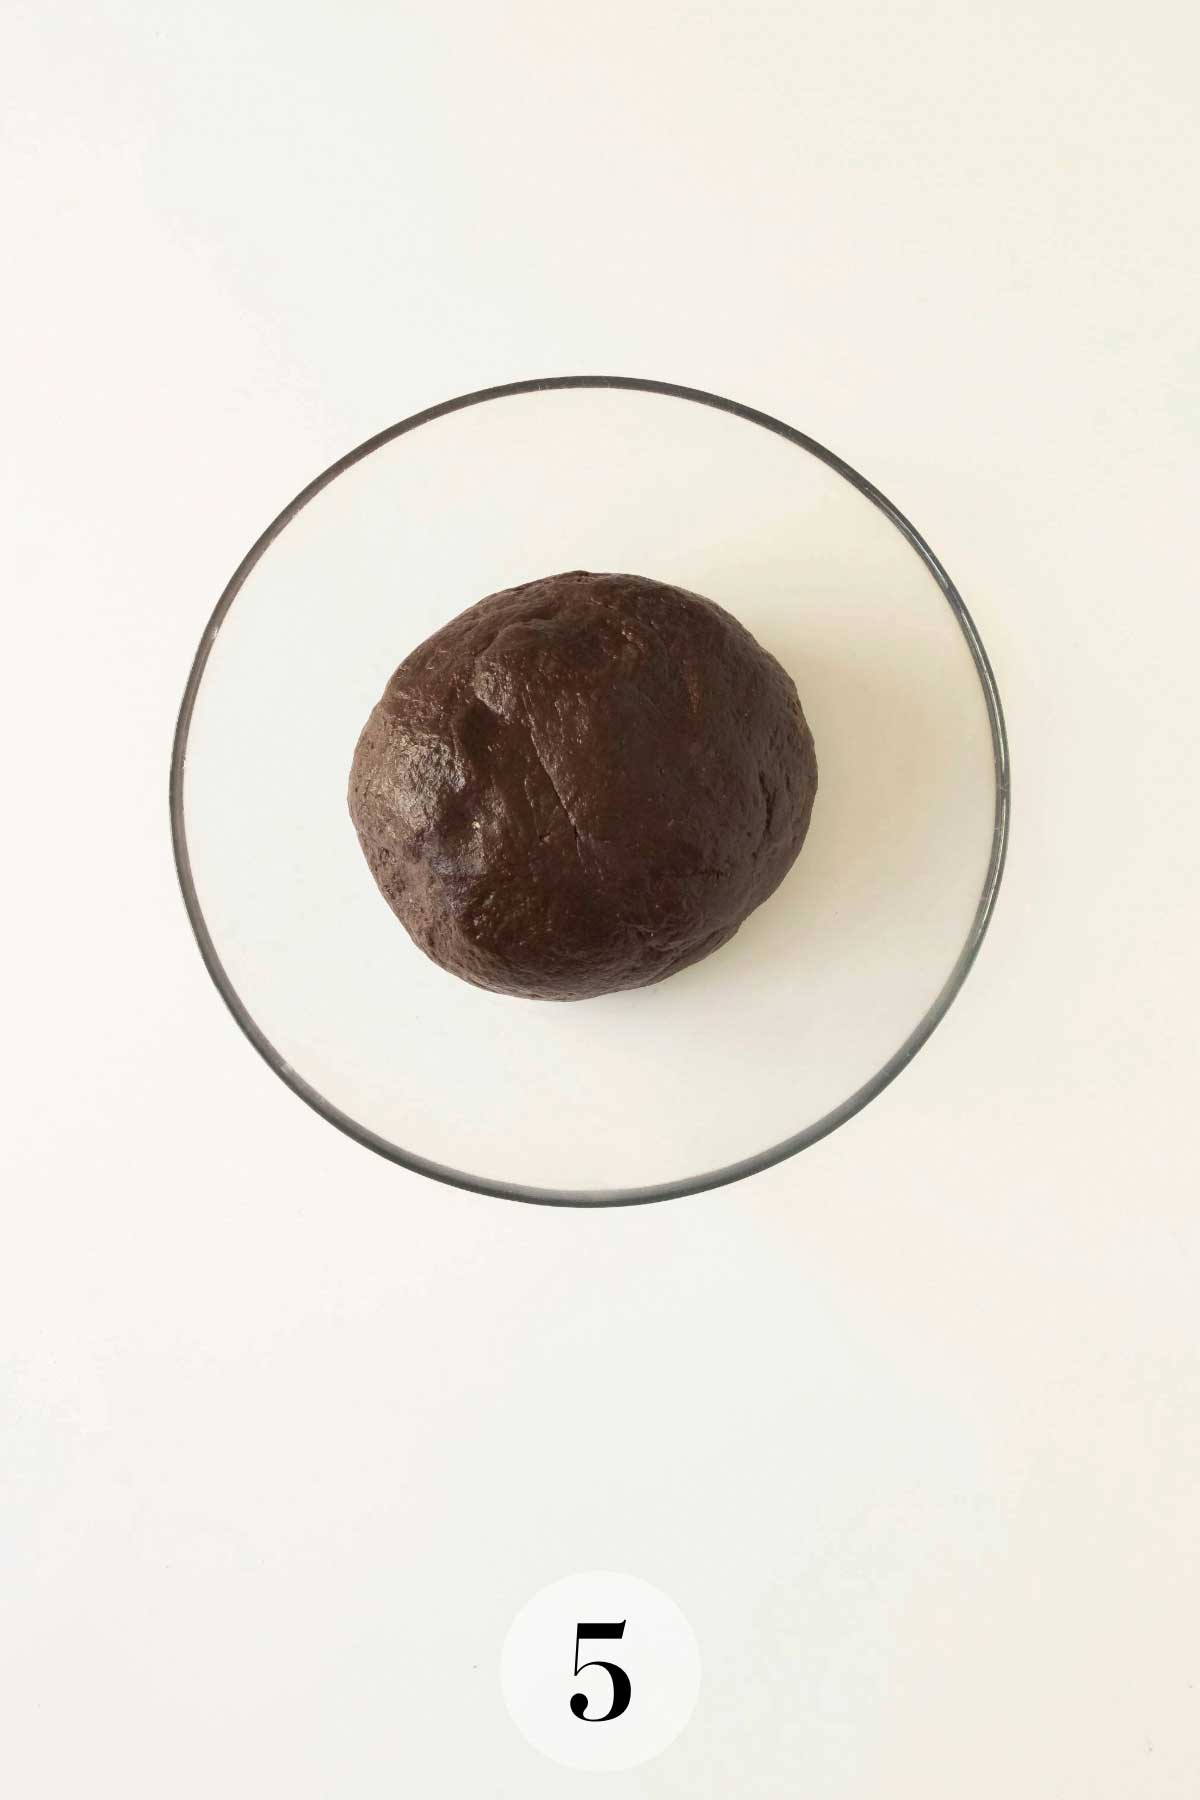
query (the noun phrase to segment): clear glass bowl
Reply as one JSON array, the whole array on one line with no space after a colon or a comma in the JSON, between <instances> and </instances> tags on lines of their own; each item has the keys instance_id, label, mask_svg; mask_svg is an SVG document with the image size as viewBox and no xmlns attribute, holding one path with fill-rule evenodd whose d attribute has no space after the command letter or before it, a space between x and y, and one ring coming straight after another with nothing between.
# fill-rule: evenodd
<instances>
[{"instance_id":1,"label":"clear glass bowl","mask_svg":"<svg viewBox=\"0 0 1200 1800\"><path fill-rule=\"evenodd\" d=\"M208 970L239 1025L277 1074L326 1119L375 1152L435 1179L508 1198L575 1205L662 1200L730 1182L798 1152L848 1120L899 1073L943 1017L975 958L996 901L1008 831L1009 782L1002 706L980 638L953 583L923 538L867 480L802 433L738 403L659 381L566 376L511 384L449 400L380 433L317 476L261 535L223 592L198 648L180 711L171 776L172 829L183 897ZM346 811L346 778L358 733L394 666L433 630L483 595L546 574L577 567L642 574L702 592L732 610L794 675L815 737L821 782L808 841L790 876L726 948L655 987L571 1004L526 1001L476 990L435 966L415 948L374 887Z\"/></svg>"}]
</instances>

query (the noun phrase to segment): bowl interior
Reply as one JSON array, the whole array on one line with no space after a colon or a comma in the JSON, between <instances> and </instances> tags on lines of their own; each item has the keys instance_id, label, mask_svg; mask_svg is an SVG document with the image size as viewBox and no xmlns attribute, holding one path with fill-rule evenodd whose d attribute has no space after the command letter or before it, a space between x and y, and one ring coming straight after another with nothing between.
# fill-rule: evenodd
<instances>
[{"instance_id":1,"label":"bowl interior","mask_svg":"<svg viewBox=\"0 0 1200 1800\"><path fill-rule=\"evenodd\" d=\"M986 693L960 620L926 564L890 519L818 456L734 413L659 391L595 386L510 394L439 416L382 444L319 490L254 562L212 641L187 730L181 792L194 905L237 1000L285 1073L377 1146L450 1167L470 1182L610 1196L614 1190L703 1185L705 1175L811 1131L874 1081L936 1002L970 938L995 848L997 766ZM733 611L794 675L816 742L821 781L808 842L791 875L727 947L657 987L571 1004L529 1002L477 991L434 966L414 947L373 886L346 811L346 778L357 735L394 665L466 604L500 588L567 568L631 571L698 590Z\"/></svg>"}]
</instances>

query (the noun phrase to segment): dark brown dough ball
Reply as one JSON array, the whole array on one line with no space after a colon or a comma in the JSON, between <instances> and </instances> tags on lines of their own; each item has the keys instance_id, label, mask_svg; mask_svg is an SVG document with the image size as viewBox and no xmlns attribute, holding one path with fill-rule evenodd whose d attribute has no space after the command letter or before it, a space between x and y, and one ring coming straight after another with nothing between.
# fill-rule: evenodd
<instances>
[{"instance_id":1,"label":"dark brown dough ball","mask_svg":"<svg viewBox=\"0 0 1200 1800\"><path fill-rule=\"evenodd\" d=\"M528 998L577 999L657 982L716 950L781 882L804 842L818 781L813 744L792 679L734 618L706 598L643 577L575 571L531 582L482 599L429 638L397 668L358 741L349 784L350 812L375 881L414 940L440 966L482 987Z\"/></svg>"}]
</instances>

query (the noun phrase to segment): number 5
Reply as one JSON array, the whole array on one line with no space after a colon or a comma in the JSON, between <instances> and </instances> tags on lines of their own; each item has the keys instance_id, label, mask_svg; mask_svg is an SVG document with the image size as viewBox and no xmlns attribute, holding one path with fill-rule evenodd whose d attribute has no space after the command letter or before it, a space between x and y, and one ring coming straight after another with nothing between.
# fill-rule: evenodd
<instances>
[{"instance_id":1,"label":"number 5","mask_svg":"<svg viewBox=\"0 0 1200 1800\"><path fill-rule=\"evenodd\" d=\"M574 1672L576 1676L588 1667L600 1667L606 1670L612 1682L612 1701L608 1712L589 1719L587 1712L588 1696L582 1692L574 1693L570 1700L570 1709L574 1716L584 1722L605 1722L616 1718L626 1711L631 1699L631 1686L628 1676L618 1665L604 1661L579 1662L580 1639L597 1639L618 1640L623 1637L626 1620L615 1623L578 1623L576 1631Z\"/></svg>"}]
</instances>

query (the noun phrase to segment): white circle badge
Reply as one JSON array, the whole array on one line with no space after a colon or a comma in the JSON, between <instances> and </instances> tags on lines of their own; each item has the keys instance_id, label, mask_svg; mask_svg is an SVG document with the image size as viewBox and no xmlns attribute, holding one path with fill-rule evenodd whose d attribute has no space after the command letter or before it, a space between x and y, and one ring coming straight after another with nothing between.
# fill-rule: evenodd
<instances>
[{"instance_id":1,"label":"white circle badge","mask_svg":"<svg viewBox=\"0 0 1200 1800\"><path fill-rule=\"evenodd\" d=\"M699 1650L687 1620L667 1594L637 1578L610 1571L573 1574L542 1589L522 1608L511 1625L501 1653L500 1676L504 1700L516 1725L531 1744L558 1764L589 1771L622 1770L641 1764L666 1749L686 1726L697 1701L701 1677Z\"/></svg>"}]
</instances>

